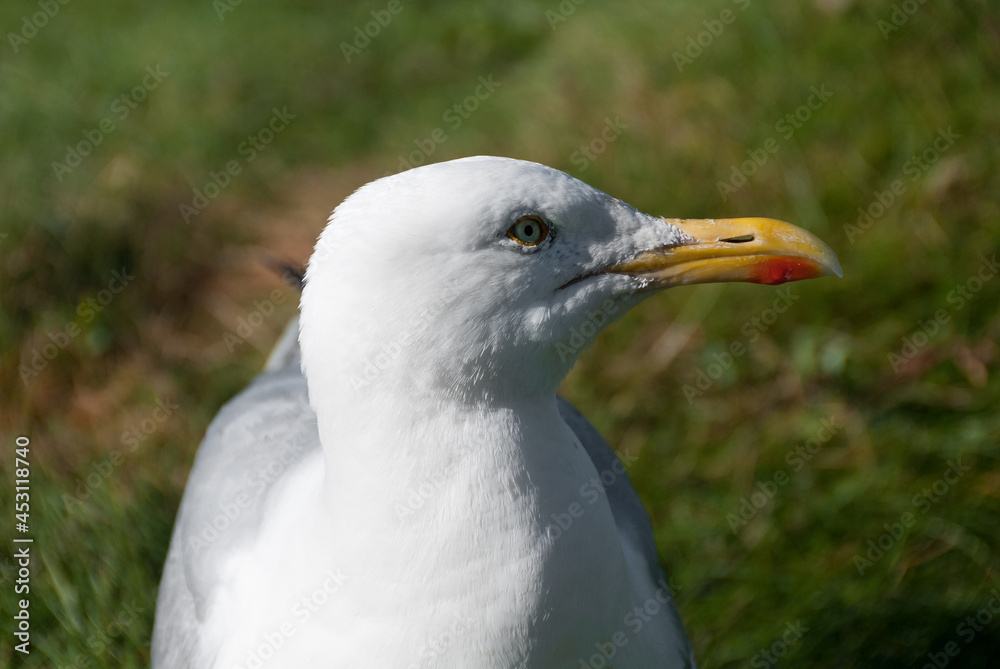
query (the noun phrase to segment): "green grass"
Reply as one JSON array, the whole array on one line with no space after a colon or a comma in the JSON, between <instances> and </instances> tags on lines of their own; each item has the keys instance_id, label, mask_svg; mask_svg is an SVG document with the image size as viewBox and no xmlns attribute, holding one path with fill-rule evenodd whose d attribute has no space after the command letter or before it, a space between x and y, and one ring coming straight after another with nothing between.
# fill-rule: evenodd
<instances>
[{"instance_id":1,"label":"green grass","mask_svg":"<svg viewBox=\"0 0 1000 669\"><path fill-rule=\"evenodd\" d=\"M751 319L768 318L777 290L744 284L681 289L658 296L627 315L585 353L563 388L613 444L641 457L630 472L654 520L658 543L702 667L746 667L797 621L808 630L779 661L786 666L921 666L953 640L962 651L953 666L983 666L1000 651L1000 621L994 620L970 640L956 628L985 605L999 581L1000 453L1000 280L993 276L960 304L955 294L1000 247L1000 15L980 2L926 3L884 40L878 22L891 20L893 2L619 2L613 9L587 2L552 28L546 14L560 4L518 1L410 3L348 64L339 45L386 5L240 4L221 21L209 1L141 9L118 1L97 6L69 3L15 53L7 38L0 49L1 337L3 481L11 481L15 435L32 438L32 655L14 660L21 667L147 666L156 588L174 515L198 441L217 409L252 377L294 306L292 293L245 343L230 351L223 338L281 283L260 267L259 250L302 261L328 210L363 182L391 171L439 126L447 134L428 160L487 153L537 160L569 172L651 213L690 217L764 215L796 222L825 238L841 256L845 277L792 285L797 300L764 331ZM78 167L58 179L51 164L109 115L116 126ZM233 159L242 171L188 224L177 209ZM18 368L71 322L81 329L38 374L23 384ZM296 116L250 163L240 143L266 125L276 107ZM724 201L717 184L770 139L778 148ZM726 8L735 19L680 73L674 59ZM890 359L940 309L948 320L897 372ZM735 532L727 520L756 490L784 474L786 482ZM914 521L862 575L854 561L907 513ZM158 65L169 74L120 120L113 105ZM98 296L121 267L137 277L103 309L83 318L77 307ZM500 85L455 127L443 115L478 87L482 76ZM788 137L778 122L808 101L813 85L833 93ZM904 189L863 234L847 229L898 179ZM911 180L908 162L949 128L959 137ZM958 459L969 468L930 505L918 497ZM591 161L578 154L617 116L627 127ZM13 613L15 562L3 562L0 606L7 621ZM0 8L4 34L17 31L36 4ZM798 469L795 450L819 435L824 418L837 428ZM746 347L725 369L711 367L735 341ZM154 420L157 400L180 406L163 420ZM0 515L3 536L15 535L13 512ZM700 371L719 377L695 397ZM0 654L13 653L11 635L3 633Z\"/></svg>"}]
</instances>

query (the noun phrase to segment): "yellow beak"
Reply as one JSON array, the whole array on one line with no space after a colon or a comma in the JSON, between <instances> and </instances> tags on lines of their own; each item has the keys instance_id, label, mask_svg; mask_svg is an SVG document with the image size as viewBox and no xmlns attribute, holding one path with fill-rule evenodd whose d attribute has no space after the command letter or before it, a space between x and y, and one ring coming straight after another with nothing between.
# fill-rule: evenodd
<instances>
[{"instance_id":1,"label":"yellow beak","mask_svg":"<svg viewBox=\"0 0 1000 669\"><path fill-rule=\"evenodd\" d=\"M818 237L792 224L768 218L741 218L737 219L663 219L695 239L693 243L667 247L643 252L630 260L607 269L611 273L619 273L649 279L648 288L662 288L679 285L721 282L747 282L772 285L830 275L843 276L836 254Z\"/></svg>"}]
</instances>

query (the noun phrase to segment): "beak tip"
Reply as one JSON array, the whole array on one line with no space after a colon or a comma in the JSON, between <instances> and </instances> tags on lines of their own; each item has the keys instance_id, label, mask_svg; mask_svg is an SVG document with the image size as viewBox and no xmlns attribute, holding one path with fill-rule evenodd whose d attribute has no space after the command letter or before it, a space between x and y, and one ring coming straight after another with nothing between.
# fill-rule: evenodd
<instances>
[{"instance_id":1,"label":"beak tip","mask_svg":"<svg viewBox=\"0 0 1000 669\"><path fill-rule=\"evenodd\" d=\"M814 260L818 266L824 270L819 276L835 276L838 278L843 278L843 271L838 258L831 250L825 256Z\"/></svg>"},{"instance_id":2,"label":"beak tip","mask_svg":"<svg viewBox=\"0 0 1000 669\"><path fill-rule=\"evenodd\" d=\"M839 278L843 278L843 270L836 253L823 242L822 246L825 253L822 255L826 256L821 261L824 266L829 270L828 275L834 275Z\"/></svg>"}]
</instances>

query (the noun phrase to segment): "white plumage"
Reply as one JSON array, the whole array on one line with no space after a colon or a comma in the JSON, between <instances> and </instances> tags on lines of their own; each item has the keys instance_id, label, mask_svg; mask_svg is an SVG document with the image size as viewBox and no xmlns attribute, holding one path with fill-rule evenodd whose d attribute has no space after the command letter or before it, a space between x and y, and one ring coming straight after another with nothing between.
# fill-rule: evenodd
<instances>
[{"instance_id":1,"label":"white plumage","mask_svg":"<svg viewBox=\"0 0 1000 669\"><path fill-rule=\"evenodd\" d=\"M153 667L284 667L481 669L613 667L619 669L693 666L692 653L657 559L649 519L613 452L583 417L554 393L578 355L600 329L660 287L711 280L767 280L733 272L734 259L704 267L718 253L675 259L707 245L696 225L648 216L554 169L520 161L482 156L419 168L364 186L337 208L318 242L306 275L300 318L301 370L294 340L279 346L263 375L219 412L200 449L177 520L160 592L153 650ZM816 262L816 274L840 272L832 252L808 234L781 223L781 251L716 236L710 243L739 246L744 266ZM808 278L797 265L779 280Z\"/></svg>"}]
</instances>

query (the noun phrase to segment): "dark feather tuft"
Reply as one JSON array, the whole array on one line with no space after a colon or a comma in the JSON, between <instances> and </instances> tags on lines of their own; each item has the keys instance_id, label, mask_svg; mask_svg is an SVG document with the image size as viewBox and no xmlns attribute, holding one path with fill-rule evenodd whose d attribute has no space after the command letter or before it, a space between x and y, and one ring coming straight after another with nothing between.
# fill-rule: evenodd
<instances>
[{"instance_id":1,"label":"dark feather tuft","mask_svg":"<svg viewBox=\"0 0 1000 669\"><path fill-rule=\"evenodd\" d=\"M301 292L304 285L305 270L303 266L292 261L282 260L266 254L263 258L264 264L281 277L287 283Z\"/></svg>"}]
</instances>

